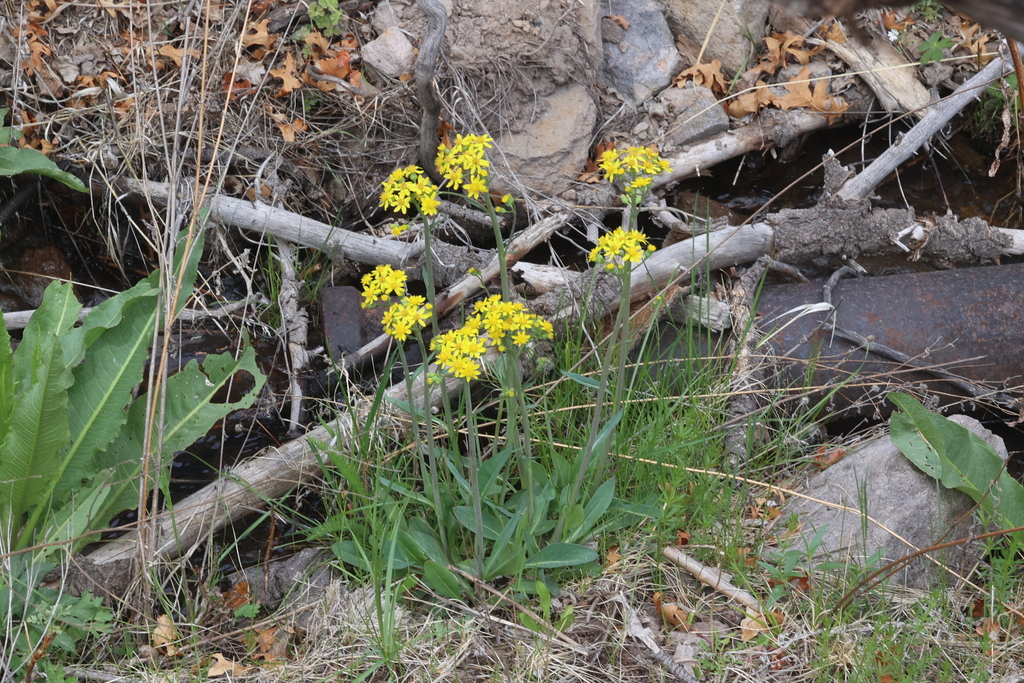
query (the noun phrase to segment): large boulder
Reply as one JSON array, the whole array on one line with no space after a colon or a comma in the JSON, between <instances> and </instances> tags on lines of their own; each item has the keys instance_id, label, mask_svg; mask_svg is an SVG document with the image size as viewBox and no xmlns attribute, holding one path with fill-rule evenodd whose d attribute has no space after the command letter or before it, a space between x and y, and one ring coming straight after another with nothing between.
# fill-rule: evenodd
<instances>
[{"instance_id":1,"label":"large boulder","mask_svg":"<svg viewBox=\"0 0 1024 683\"><path fill-rule=\"evenodd\" d=\"M677 49L660 3L653 0L611 0L609 11L614 19L607 16L602 19L602 38L604 42L604 62L603 75L606 83L615 89L625 100L637 105L669 86L671 79L683 68L683 60Z\"/></svg>"},{"instance_id":2,"label":"large boulder","mask_svg":"<svg viewBox=\"0 0 1024 683\"><path fill-rule=\"evenodd\" d=\"M807 498L793 498L783 512L798 514L801 528L792 544L798 548L809 543L819 530L826 527L821 544L813 549L812 562L830 561L861 565L878 552L877 568L935 543L968 537L982 529L972 513L974 501L962 492L943 488L931 477L918 470L891 441L887 434L853 452L810 480L798 491ZM981 558L982 549L977 542L969 542L918 558L894 575L894 580L912 588L926 589L945 576L934 560L964 576ZM991 445L1004 461L1009 457L1003 441L971 417L954 415L950 419L970 430ZM864 520L861 513L866 513L870 520Z\"/></svg>"}]
</instances>

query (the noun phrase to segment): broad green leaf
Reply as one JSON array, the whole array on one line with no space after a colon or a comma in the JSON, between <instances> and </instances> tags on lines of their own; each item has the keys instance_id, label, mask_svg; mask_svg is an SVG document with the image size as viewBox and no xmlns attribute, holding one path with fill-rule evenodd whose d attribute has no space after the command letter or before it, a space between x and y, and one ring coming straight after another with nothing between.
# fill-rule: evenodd
<instances>
[{"instance_id":1,"label":"broad green leaf","mask_svg":"<svg viewBox=\"0 0 1024 683\"><path fill-rule=\"evenodd\" d=\"M83 350L88 348L83 361L74 368L75 381L69 390L69 421L71 442L62 454L62 473L53 495L58 499L101 471L97 455L113 441L127 420L127 409L132 400L132 391L141 381L157 314L157 291L145 280L131 289L107 300L91 312L70 337L78 339Z\"/></svg>"},{"instance_id":2,"label":"broad green leaf","mask_svg":"<svg viewBox=\"0 0 1024 683\"><path fill-rule=\"evenodd\" d=\"M10 416L14 401L13 356L9 334L3 316L0 314L0 454L3 451L10 425Z\"/></svg>"},{"instance_id":3,"label":"broad green leaf","mask_svg":"<svg viewBox=\"0 0 1024 683\"><path fill-rule=\"evenodd\" d=\"M63 553L68 548L64 545L76 538L75 546L83 546L88 539L78 539L88 531L95 528L98 519L106 519L100 516L106 508L106 501L115 490L108 482L97 478L88 488L75 492L74 496L58 509L54 517L47 521L45 542L54 546L42 551L43 557L47 557L49 553Z\"/></svg>"},{"instance_id":4,"label":"broad green leaf","mask_svg":"<svg viewBox=\"0 0 1024 683\"><path fill-rule=\"evenodd\" d=\"M507 448L499 451L480 464L479 473L479 480L481 483L481 499L487 499L499 492L503 484L501 477L502 469L507 461L511 453L511 449Z\"/></svg>"},{"instance_id":5,"label":"broad green leaf","mask_svg":"<svg viewBox=\"0 0 1024 683\"><path fill-rule=\"evenodd\" d=\"M370 571L370 563L363 550L360 545L352 541L340 541L331 545L331 549L337 558L347 563L355 566L365 571Z\"/></svg>"},{"instance_id":6,"label":"broad green leaf","mask_svg":"<svg viewBox=\"0 0 1024 683\"><path fill-rule=\"evenodd\" d=\"M25 173L41 175L52 178L61 182L72 189L82 192L89 192L88 188L74 175L61 170L55 163L36 150L29 148L20 148L8 146L0 146L0 177L7 177Z\"/></svg>"},{"instance_id":7,"label":"broad green leaf","mask_svg":"<svg viewBox=\"0 0 1024 683\"><path fill-rule=\"evenodd\" d=\"M71 285L55 282L47 287L42 304L29 321L13 360L14 400L10 412L9 431L4 448L0 453L0 522L5 533L12 531L19 541L5 543L7 549L17 549L30 542L35 528L22 529L23 515L36 505L47 505L48 501L41 499L55 478L59 464L59 452L67 442L69 434L67 404L67 389L72 379L71 370L64 363L60 342L77 321L80 305L73 295Z\"/></svg>"},{"instance_id":8,"label":"broad green leaf","mask_svg":"<svg viewBox=\"0 0 1024 683\"><path fill-rule=\"evenodd\" d=\"M503 527L497 518L486 510L482 510L482 515L484 537L488 540L496 540L501 534ZM468 530L475 533L476 529L475 516L473 508L469 506L458 506L453 509L453 513L458 521Z\"/></svg>"},{"instance_id":9,"label":"broad green leaf","mask_svg":"<svg viewBox=\"0 0 1024 683\"><path fill-rule=\"evenodd\" d=\"M598 522L608 509L613 499L616 479L612 478L602 484L590 499L584 510L582 523L574 529L567 524L569 532L565 540L572 542L583 540L594 529Z\"/></svg>"},{"instance_id":10,"label":"broad green leaf","mask_svg":"<svg viewBox=\"0 0 1024 683\"><path fill-rule=\"evenodd\" d=\"M415 529L410 529L409 534L415 541L422 552L426 555L427 559L443 563L446 559L442 548L431 532Z\"/></svg>"},{"instance_id":11,"label":"broad green leaf","mask_svg":"<svg viewBox=\"0 0 1024 683\"><path fill-rule=\"evenodd\" d=\"M423 579L427 586L440 595L453 599L459 599L468 588L461 579L444 565L429 559L424 565Z\"/></svg>"},{"instance_id":12,"label":"broad green leaf","mask_svg":"<svg viewBox=\"0 0 1024 683\"><path fill-rule=\"evenodd\" d=\"M892 415L890 427L892 441L921 470L937 479L947 488L955 488L969 495L985 511L996 516L1005 529L1024 526L1024 488L1008 473L1002 460L988 444L965 428L925 409L915 398L904 394L891 393L888 398L904 412Z\"/></svg>"},{"instance_id":13,"label":"broad green leaf","mask_svg":"<svg viewBox=\"0 0 1024 683\"><path fill-rule=\"evenodd\" d=\"M165 385L166 397L163 452L169 455L184 449L209 430L216 421L233 410L249 407L257 396L265 380L255 361L255 353L251 346L247 344L237 360L228 353L208 356L201 367L193 360L181 370L167 378ZM101 468L115 468L115 481L124 481L133 476L137 466L139 454L144 452L147 396L142 394L132 403L125 425L108 449L96 456ZM235 403L211 403L216 394L240 372L247 373L253 377L253 387ZM116 504L129 503L130 491Z\"/></svg>"},{"instance_id":14,"label":"broad green leaf","mask_svg":"<svg viewBox=\"0 0 1024 683\"><path fill-rule=\"evenodd\" d=\"M595 551L584 546L561 542L547 545L526 561L525 568L532 569L538 568L542 569L566 567L573 566L595 561L598 557Z\"/></svg>"},{"instance_id":15,"label":"broad green leaf","mask_svg":"<svg viewBox=\"0 0 1024 683\"><path fill-rule=\"evenodd\" d=\"M500 574L494 573L494 570L508 562L510 553L506 552L524 514L524 510L519 510L514 515L505 525L492 548L483 570L483 580L491 580Z\"/></svg>"}]
</instances>

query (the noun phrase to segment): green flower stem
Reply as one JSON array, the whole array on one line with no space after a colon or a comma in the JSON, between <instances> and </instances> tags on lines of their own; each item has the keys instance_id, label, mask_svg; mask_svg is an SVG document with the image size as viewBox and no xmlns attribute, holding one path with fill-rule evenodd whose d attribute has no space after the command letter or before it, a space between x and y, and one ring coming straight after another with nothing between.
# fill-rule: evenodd
<instances>
[{"instance_id":1,"label":"green flower stem","mask_svg":"<svg viewBox=\"0 0 1024 683\"><path fill-rule=\"evenodd\" d=\"M500 220L489 194L485 194L484 208L491 220L493 232L495 236L501 286L502 296L505 301L511 301L510 294L510 285L506 257L505 245L501 230Z\"/></svg>"},{"instance_id":2,"label":"green flower stem","mask_svg":"<svg viewBox=\"0 0 1024 683\"><path fill-rule=\"evenodd\" d=\"M629 312L628 296L629 268L621 268L620 279L625 283L620 288L621 294L620 304L610 338L609 346L603 361L588 440L581 457L575 480L566 504L563 510L567 511L576 503L583 481L586 476L593 455L597 437L600 430L603 418L604 399L607 389L611 370L622 331L628 322ZM554 542L560 541L564 529L565 513L560 516L552 538ZM598 465L598 469L604 468L604 456ZM620 375L625 361L620 361L619 371ZM618 404L616 400L616 411Z\"/></svg>"},{"instance_id":3,"label":"green flower stem","mask_svg":"<svg viewBox=\"0 0 1024 683\"><path fill-rule=\"evenodd\" d=\"M433 258L431 242L432 225L429 219L425 216L421 214L420 216L423 221L424 239L424 255L425 261L423 275L427 302L434 306L436 302L436 294L433 269ZM435 336L439 333L439 329L437 315L431 316L432 332ZM422 357L426 360L426 354Z\"/></svg>"},{"instance_id":4,"label":"green flower stem","mask_svg":"<svg viewBox=\"0 0 1024 683\"><path fill-rule=\"evenodd\" d=\"M525 392L518 372L517 359L513 357L513 369L512 382L521 422L523 438L520 450L520 464L521 476L528 493L528 518L531 523L535 522L536 503L532 475L532 442L530 436L531 432L529 428L529 414L525 399Z\"/></svg>"},{"instance_id":5,"label":"green flower stem","mask_svg":"<svg viewBox=\"0 0 1024 683\"><path fill-rule=\"evenodd\" d=\"M479 437L473 412L470 386L470 382L463 382L463 393L468 432L468 470L475 525L475 554L476 574L481 580L483 576L484 541L484 533L482 517L482 506L479 476Z\"/></svg>"},{"instance_id":6,"label":"green flower stem","mask_svg":"<svg viewBox=\"0 0 1024 683\"><path fill-rule=\"evenodd\" d=\"M424 418L428 426L426 434L426 450L428 458L428 469L438 524L438 531L445 556L449 552L445 521L447 516L442 504L435 443L433 437L432 421L430 419L432 404L431 396L432 392L428 376L427 351L420 328L416 328L414 332L417 340L423 361L422 367L424 376ZM410 392L410 405L412 400Z\"/></svg>"}]
</instances>

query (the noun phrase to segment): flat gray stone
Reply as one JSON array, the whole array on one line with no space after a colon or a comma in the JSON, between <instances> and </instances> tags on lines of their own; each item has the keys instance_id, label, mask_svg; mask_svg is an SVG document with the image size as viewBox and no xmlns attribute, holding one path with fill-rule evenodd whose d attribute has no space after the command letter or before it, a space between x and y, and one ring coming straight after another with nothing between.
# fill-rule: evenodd
<instances>
[{"instance_id":1,"label":"flat gray stone","mask_svg":"<svg viewBox=\"0 0 1024 683\"><path fill-rule=\"evenodd\" d=\"M624 28L606 17L602 22L602 33L604 48L604 60L603 75L605 82L616 90L621 96L635 105L643 102L670 84L672 79L683 67L683 60L677 49L672 35L660 4L654 0L610 0L609 14L620 16L628 22L628 27Z\"/></svg>"},{"instance_id":2,"label":"flat gray stone","mask_svg":"<svg viewBox=\"0 0 1024 683\"><path fill-rule=\"evenodd\" d=\"M703 60L707 64L714 59L720 59L725 70L733 75L744 66L755 47L750 40L759 41L764 38L768 14L772 0L727 0L719 13L720 0L669 0L667 17L669 25L674 32L684 35L698 46L704 44L706 36L711 33Z\"/></svg>"},{"instance_id":3,"label":"flat gray stone","mask_svg":"<svg viewBox=\"0 0 1024 683\"><path fill-rule=\"evenodd\" d=\"M549 95L538 100L539 116L522 132L504 135L495 144L508 157L511 165L525 184L545 194L553 196L563 192L579 174L586 160L591 137L597 118L597 107L586 88L578 83L557 89ZM497 183L494 188L501 189Z\"/></svg>"},{"instance_id":4,"label":"flat gray stone","mask_svg":"<svg viewBox=\"0 0 1024 683\"><path fill-rule=\"evenodd\" d=\"M666 149L678 148L690 143L702 141L729 129L730 118L710 90L702 86L694 87L690 84L683 88L672 87L665 90L658 96L659 111L666 119L666 129L664 144Z\"/></svg>"},{"instance_id":5,"label":"flat gray stone","mask_svg":"<svg viewBox=\"0 0 1024 683\"><path fill-rule=\"evenodd\" d=\"M801 526L789 547L805 547L819 529L827 527L822 543L813 554L812 563L830 561L863 566L866 559L881 550L881 558L874 569L936 543L959 539L983 531L972 511L975 502L964 493L943 488L932 478L919 471L885 435L870 442L811 479L799 492L829 505L795 497L784 507L784 514L797 513ZM892 580L912 588L929 589L938 581L949 581L952 577L925 557L919 557L893 576ZM981 559L982 549L979 543L970 541L929 555L963 576ZM1005 462L1008 456L1002 441L970 416L954 415L950 419L970 430L991 445ZM873 522L862 523L861 506Z\"/></svg>"},{"instance_id":6,"label":"flat gray stone","mask_svg":"<svg viewBox=\"0 0 1024 683\"><path fill-rule=\"evenodd\" d=\"M412 44L400 29L396 27L391 27L386 30L375 39L362 46L361 55L364 62L390 78L397 78L404 75L412 75L416 57Z\"/></svg>"}]
</instances>

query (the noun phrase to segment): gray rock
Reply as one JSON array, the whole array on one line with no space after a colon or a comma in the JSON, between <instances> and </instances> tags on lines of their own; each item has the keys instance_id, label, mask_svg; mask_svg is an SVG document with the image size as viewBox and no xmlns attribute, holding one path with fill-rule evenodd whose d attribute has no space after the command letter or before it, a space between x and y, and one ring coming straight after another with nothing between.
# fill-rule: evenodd
<instances>
[{"instance_id":1,"label":"gray rock","mask_svg":"<svg viewBox=\"0 0 1024 683\"><path fill-rule=\"evenodd\" d=\"M812 562L832 561L861 565L880 549L881 557L876 568L938 542L959 539L982 531L971 510L975 505L970 497L958 491L945 489L915 467L885 435L868 443L813 478L800 490L802 494L832 506L794 497L784 510L785 514L797 513L802 527L790 547L804 547L818 530L827 526L821 546L815 551ZM919 557L893 576L893 580L912 588L929 588L934 581L948 579L948 575L926 557ZM929 555L963 576L981 559L981 545L971 541ZM1004 461L1009 457L1002 441L972 418L956 415L949 418L968 429L990 444ZM862 523L861 506L873 522Z\"/></svg>"},{"instance_id":2,"label":"gray rock","mask_svg":"<svg viewBox=\"0 0 1024 683\"><path fill-rule=\"evenodd\" d=\"M539 116L523 131L504 135L496 141L496 146L507 156L518 177L527 185L549 196L554 196L566 190L582 169L586 159L591 137L597 118L597 107L586 88L579 83L557 89L538 101ZM495 189L501 189L496 180Z\"/></svg>"},{"instance_id":3,"label":"gray rock","mask_svg":"<svg viewBox=\"0 0 1024 683\"><path fill-rule=\"evenodd\" d=\"M412 74L415 61L415 53L412 45L401 30L395 26L386 30L375 39L362 46L361 55L364 62L389 77L394 78L404 75Z\"/></svg>"},{"instance_id":4,"label":"gray rock","mask_svg":"<svg viewBox=\"0 0 1024 683\"><path fill-rule=\"evenodd\" d=\"M606 18L602 20L602 36L604 43L604 62L603 75L606 83L615 89L621 96L635 104L641 103L670 84L671 80L683 67L683 60L674 44L674 39L660 5L654 0L610 0L609 14L622 16L628 23L628 28L624 29L618 24Z\"/></svg>"},{"instance_id":5,"label":"gray rock","mask_svg":"<svg viewBox=\"0 0 1024 683\"><path fill-rule=\"evenodd\" d=\"M765 29L768 13L772 0L727 0L719 13L720 0L669 0L668 23L674 32L685 35L689 39L699 45L704 44L707 33L712 32L704 59L705 63L720 58L725 70L734 74L744 67L754 48L750 41L760 41L765 35Z\"/></svg>"},{"instance_id":6,"label":"gray rock","mask_svg":"<svg viewBox=\"0 0 1024 683\"><path fill-rule=\"evenodd\" d=\"M664 151L673 148L678 148L690 143L702 141L727 130L730 122L729 117L710 90L704 87L695 87L689 85L683 88L670 88L663 91L658 97L659 111L666 119L666 131L664 135Z\"/></svg>"}]
</instances>

